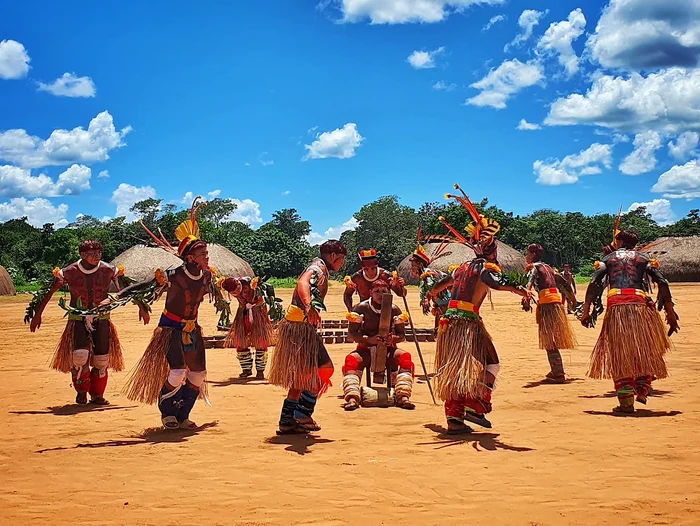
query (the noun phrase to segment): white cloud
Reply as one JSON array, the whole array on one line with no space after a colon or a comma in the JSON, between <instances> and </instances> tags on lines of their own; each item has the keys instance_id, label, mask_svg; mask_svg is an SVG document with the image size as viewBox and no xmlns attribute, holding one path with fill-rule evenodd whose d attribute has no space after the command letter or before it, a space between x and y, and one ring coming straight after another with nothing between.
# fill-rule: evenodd
<instances>
[{"instance_id":1,"label":"white cloud","mask_svg":"<svg viewBox=\"0 0 700 526\"><path fill-rule=\"evenodd\" d=\"M181 203L185 204L188 206L190 206L195 197L192 191L187 191L184 195L181 200Z\"/></svg>"},{"instance_id":2,"label":"white cloud","mask_svg":"<svg viewBox=\"0 0 700 526\"><path fill-rule=\"evenodd\" d=\"M0 166L0 196L11 197L35 197L39 196L50 197L69 195L79 195L82 191L90 189L91 169L85 166L75 164L60 174L56 182L44 174L32 176L30 171L15 166L7 165Z\"/></svg>"},{"instance_id":3,"label":"white cloud","mask_svg":"<svg viewBox=\"0 0 700 526\"><path fill-rule=\"evenodd\" d=\"M444 52L445 48L442 46L432 51L420 51L414 50L406 60L414 69L427 69L436 67L436 58Z\"/></svg>"},{"instance_id":4,"label":"white cloud","mask_svg":"<svg viewBox=\"0 0 700 526\"><path fill-rule=\"evenodd\" d=\"M611 0L599 20L595 31L590 37L587 44L593 58L605 67L633 70L651 70L675 66L684 67L697 67L700 56L700 3L696 0Z\"/></svg>"},{"instance_id":5,"label":"white cloud","mask_svg":"<svg viewBox=\"0 0 700 526\"><path fill-rule=\"evenodd\" d=\"M550 10L540 11L532 10L528 9L523 11L519 17L518 24L520 28L520 32L516 36L513 41L504 47L504 52L508 52L510 48L519 46L528 40L532 35L535 26L539 24L540 19L547 14Z\"/></svg>"},{"instance_id":6,"label":"white cloud","mask_svg":"<svg viewBox=\"0 0 700 526\"><path fill-rule=\"evenodd\" d=\"M594 143L586 149L577 154L568 155L562 160L556 159L544 161L538 160L533 163L533 170L537 178L536 183L544 185L552 186L564 184L572 184L578 181L580 176L595 174L603 172L601 166L607 169L611 168L612 156L612 146L607 144Z\"/></svg>"},{"instance_id":7,"label":"white cloud","mask_svg":"<svg viewBox=\"0 0 700 526\"><path fill-rule=\"evenodd\" d=\"M221 190L217 189L214 190L207 193L208 200L209 199L214 199L218 198L221 193Z\"/></svg>"},{"instance_id":8,"label":"white cloud","mask_svg":"<svg viewBox=\"0 0 700 526\"><path fill-rule=\"evenodd\" d=\"M38 82L38 91L46 91L56 96L88 98L94 97L96 93L96 88L94 83L91 78L86 76L82 77L78 77L73 73L64 73L63 75L50 84Z\"/></svg>"},{"instance_id":9,"label":"white cloud","mask_svg":"<svg viewBox=\"0 0 700 526\"><path fill-rule=\"evenodd\" d=\"M578 71L579 59L572 47L572 42L577 39L583 34L586 23L586 19L579 7L568 14L568 19L557 22L551 24L537 44L537 50L543 55L553 55L557 56L559 63L564 67L569 78Z\"/></svg>"},{"instance_id":10,"label":"white cloud","mask_svg":"<svg viewBox=\"0 0 700 526\"><path fill-rule=\"evenodd\" d=\"M456 84L452 83L445 83L445 82L441 80L436 82L432 85L432 89L438 91L453 91L457 86Z\"/></svg>"},{"instance_id":11,"label":"white cloud","mask_svg":"<svg viewBox=\"0 0 700 526\"><path fill-rule=\"evenodd\" d=\"M31 60L22 44L13 40L2 40L0 43L0 79L6 79L6 80L22 78L26 76L29 70L29 62Z\"/></svg>"},{"instance_id":12,"label":"white cloud","mask_svg":"<svg viewBox=\"0 0 700 526\"><path fill-rule=\"evenodd\" d=\"M107 170L103 170L99 172L97 178L100 179L108 179L109 177L109 173Z\"/></svg>"},{"instance_id":13,"label":"white cloud","mask_svg":"<svg viewBox=\"0 0 700 526\"><path fill-rule=\"evenodd\" d=\"M647 211L655 222L662 226L670 224L675 221L675 216L671 208L671 203L666 199L655 199L649 202L636 202L631 205L627 211L628 213L641 207L645 207Z\"/></svg>"},{"instance_id":14,"label":"white cloud","mask_svg":"<svg viewBox=\"0 0 700 526\"><path fill-rule=\"evenodd\" d=\"M265 166L274 165L274 161L270 159L267 158L268 154L268 152L263 152L258 156L258 160L262 166Z\"/></svg>"},{"instance_id":15,"label":"white cloud","mask_svg":"<svg viewBox=\"0 0 700 526\"><path fill-rule=\"evenodd\" d=\"M291 194L291 191L290 190L287 190L283 191L281 195L283 196L287 196Z\"/></svg>"},{"instance_id":16,"label":"white cloud","mask_svg":"<svg viewBox=\"0 0 700 526\"><path fill-rule=\"evenodd\" d=\"M585 95L573 94L555 101L551 106L549 114L544 121L548 125L593 125L620 130L642 132L650 129L672 133L677 133L692 129L700 129L700 70L689 71L677 68L673 68L659 73L650 74L646 77L634 72L628 77L601 75L597 77Z\"/></svg>"},{"instance_id":17,"label":"white cloud","mask_svg":"<svg viewBox=\"0 0 700 526\"><path fill-rule=\"evenodd\" d=\"M137 219L136 215L129 210L134 204L143 200L156 197L156 190L150 186L136 187L126 183L121 183L114 191L110 200L116 204L116 212L115 217L125 216L127 221L131 222Z\"/></svg>"},{"instance_id":18,"label":"white cloud","mask_svg":"<svg viewBox=\"0 0 700 526\"><path fill-rule=\"evenodd\" d=\"M23 197L11 199L7 202L0 203L0 223L12 219L17 219L26 216L29 223L36 227L41 227L47 223L53 223L55 227L62 227L68 224L66 217L68 206L65 204L60 204L56 206L46 199L40 198L29 200Z\"/></svg>"},{"instance_id":19,"label":"white cloud","mask_svg":"<svg viewBox=\"0 0 700 526\"><path fill-rule=\"evenodd\" d=\"M329 0L325 0L318 5L322 8L330 4L338 7L342 13L342 21L352 23L369 19L372 24L429 23L439 22L447 18L450 14L460 12L473 5L496 5L503 4L506 0Z\"/></svg>"},{"instance_id":20,"label":"white cloud","mask_svg":"<svg viewBox=\"0 0 700 526\"><path fill-rule=\"evenodd\" d=\"M112 116L107 111L103 111L91 120L87 130L77 127L70 131L61 129L54 130L46 141L35 136L31 136L23 129L13 129L0 133L0 158L26 168L39 168L45 166L100 162L109 159L109 152L125 145L123 139L132 129L128 126L119 131L115 129Z\"/></svg>"},{"instance_id":21,"label":"white cloud","mask_svg":"<svg viewBox=\"0 0 700 526\"><path fill-rule=\"evenodd\" d=\"M539 124L527 122L525 119L521 119L517 127L518 130L523 130L527 131L534 130L539 130L542 128Z\"/></svg>"},{"instance_id":22,"label":"white cloud","mask_svg":"<svg viewBox=\"0 0 700 526\"><path fill-rule=\"evenodd\" d=\"M241 200L237 199L231 199L237 206L236 210L228 218L229 221L237 221L252 225L262 223L262 219L260 213L260 204L250 199L245 199Z\"/></svg>"},{"instance_id":23,"label":"white cloud","mask_svg":"<svg viewBox=\"0 0 700 526\"><path fill-rule=\"evenodd\" d=\"M321 133L317 133L314 140L311 145L303 145L308 151L302 160L330 158L346 159L355 156L355 149L359 147L364 139L357 130L355 123L347 123L341 128Z\"/></svg>"},{"instance_id":24,"label":"white cloud","mask_svg":"<svg viewBox=\"0 0 700 526\"><path fill-rule=\"evenodd\" d=\"M536 84L544 77L540 64L532 61L523 63L515 59L510 61L505 61L497 68L492 70L483 78L477 82L473 83L470 87L481 90L480 94L468 99L465 103L477 106L488 106L498 109L504 109L508 99L522 89Z\"/></svg>"},{"instance_id":25,"label":"white cloud","mask_svg":"<svg viewBox=\"0 0 700 526\"><path fill-rule=\"evenodd\" d=\"M652 192L659 193L663 193L664 197L673 198L680 198L691 199L700 197L700 161L696 159L688 162L683 165L678 165L673 167L666 172L661 174L657 182L652 188Z\"/></svg>"},{"instance_id":26,"label":"white cloud","mask_svg":"<svg viewBox=\"0 0 700 526\"><path fill-rule=\"evenodd\" d=\"M483 32L488 31L497 23L505 21L507 18L505 15L501 14L499 15L493 16L488 22L482 29Z\"/></svg>"},{"instance_id":27,"label":"white cloud","mask_svg":"<svg viewBox=\"0 0 700 526\"><path fill-rule=\"evenodd\" d=\"M648 131L636 135L633 143L634 147L634 151L624 159L619 168L622 173L629 175L636 175L648 172L655 168L657 162L655 157L655 153L662 145L661 136L656 131Z\"/></svg>"},{"instance_id":28,"label":"white cloud","mask_svg":"<svg viewBox=\"0 0 700 526\"><path fill-rule=\"evenodd\" d=\"M668 143L669 154L679 161L682 161L686 159L691 155L695 155L698 153L694 150L697 148L700 137L699 133L689 131L682 134L677 138L675 143L672 141Z\"/></svg>"},{"instance_id":29,"label":"white cloud","mask_svg":"<svg viewBox=\"0 0 700 526\"><path fill-rule=\"evenodd\" d=\"M350 230L354 230L359 226L359 222L353 217L338 226L329 228L322 234L312 232L306 236L307 242L312 245L318 245L330 239L339 239L342 233Z\"/></svg>"},{"instance_id":30,"label":"white cloud","mask_svg":"<svg viewBox=\"0 0 700 526\"><path fill-rule=\"evenodd\" d=\"M244 165L247 166L251 166L251 163L249 162L244 162Z\"/></svg>"}]
</instances>

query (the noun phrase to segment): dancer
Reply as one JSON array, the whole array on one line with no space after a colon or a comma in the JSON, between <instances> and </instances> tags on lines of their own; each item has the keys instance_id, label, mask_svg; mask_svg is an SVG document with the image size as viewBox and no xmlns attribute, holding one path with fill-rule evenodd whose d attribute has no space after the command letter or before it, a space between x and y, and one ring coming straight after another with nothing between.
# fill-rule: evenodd
<instances>
[{"instance_id":1,"label":"dancer","mask_svg":"<svg viewBox=\"0 0 700 526\"><path fill-rule=\"evenodd\" d=\"M430 268L429 265L438 258L443 255L448 243L441 243L431 256L426 253L424 248L418 241L420 238L420 229L417 240L417 247L409 259L411 266L411 276L419 278L419 290L421 306L424 315L432 314L434 317L434 334L437 335L439 319L443 316L447 308L450 298L450 292L448 288L444 290L432 301L428 296L428 291L439 281L447 276L447 274Z\"/></svg>"},{"instance_id":2,"label":"dancer","mask_svg":"<svg viewBox=\"0 0 700 526\"><path fill-rule=\"evenodd\" d=\"M377 280L372 285L370 298L356 305L348 315L349 325L348 334L357 345L355 350L346 356L343 370L343 390L346 403L343 409L350 411L357 409L361 403L361 393L360 382L364 369L373 362L372 355L376 354L379 344L384 343L386 347L387 362L392 373L391 383L394 387L394 402L396 406L405 409L414 409L415 405L410 400L413 385L414 367L410 352L396 348L397 344L405 341L405 324L409 317L397 306L392 304L391 323L387 337L380 337L380 319L383 295L390 293L389 284L382 280Z\"/></svg>"},{"instance_id":3,"label":"dancer","mask_svg":"<svg viewBox=\"0 0 700 526\"><path fill-rule=\"evenodd\" d=\"M565 296L565 300L567 308L567 314L573 314L577 306L578 302L576 296L577 292L575 279L575 275L571 272L569 264L564 264L563 271L561 275L572 290L573 294L572 298Z\"/></svg>"},{"instance_id":4,"label":"dancer","mask_svg":"<svg viewBox=\"0 0 700 526\"><path fill-rule=\"evenodd\" d=\"M490 288L514 293L526 298L530 294L522 287L508 284L498 264L495 236L500 229L500 224L480 214L456 183L454 188L461 191L461 196L446 194L446 198L454 198L467 209L473 220L466 228L469 237L464 237L441 217L440 219L455 237L455 242L466 244L475 251L475 258L462 264L449 276L441 280L428 294L434 299L442 291L451 286L452 296L445 314L439 322L435 361L435 366L438 396L444 401L449 434L458 434L472 432L471 428L464 423L465 419L481 426L490 428L491 424L485 415L492 411L491 396L500 367L497 352L479 314L480 308Z\"/></svg>"},{"instance_id":5,"label":"dancer","mask_svg":"<svg viewBox=\"0 0 700 526\"><path fill-rule=\"evenodd\" d=\"M646 404L652 378L666 378L667 372L664 355L671 347L670 335L679 330L678 317L675 311L668 282L658 269L658 262L635 250L638 240L637 234L631 230L623 230L616 234L611 253L604 257L592 277L588 287L582 311L581 324L587 327L592 327L591 306L604 290L604 282L607 277L609 288L607 296L607 306L600 334L590 358L588 376L597 379L613 379L619 403L612 412L623 414L633 413L635 399L642 404ZM658 287L657 307L665 311L669 329L667 334L653 301L645 289L644 281L649 277Z\"/></svg>"},{"instance_id":6,"label":"dancer","mask_svg":"<svg viewBox=\"0 0 700 526\"><path fill-rule=\"evenodd\" d=\"M334 370L332 362L317 330L321 324L320 311L325 310L323 302L328 290L328 280L329 270L336 271L342 266L346 253L345 245L336 240L329 240L320 245L320 257L314 259L299 277L290 305L285 316L278 326L277 344L272 359L269 378L269 383L288 389L287 397L283 403L277 434L304 433L321 430L320 426L312 418L318 397L331 385L331 380Z\"/></svg>"},{"instance_id":7,"label":"dancer","mask_svg":"<svg viewBox=\"0 0 700 526\"><path fill-rule=\"evenodd\" d=\"M78 247L80 260L62 269L56 268L53 272L53 281L49 287L36 294L27 310L26 322L30 320L30 331L34 332L41 326L43 311L55 292L66 284L70 294L70 307L63 307L69 311L67 324L53 357L51 368L65 373L71 372L73 385L76 391L76 404L106 405L110 403L104 398L108 377L108 369L120 372L123 368L123 360L120 342L108 310L98 315L84 313L94 311L107 300L110 284L119 289L118 277L123 273L123 269L101 261L103 247L98 240L84 240ZM140 307L138 316L146 325L149 321L149 313Z\"/></svg>"},{"instance_id":8,"label":"dancer","mask_svg":"<svg viewBox=\"0 0 700 526\"><path fill-rule=\"evenodd\" d=\"M353 308L353 296L356 291L361 302L370 298L371 284L378 279L382 279L389 284L392 291L397 295L401 297L406 295L405 283L403 279L399 277L394 278L391 274L384 269L379 267L378 263L377 254L375 249L369 249L359 251L359 256L361 268L351 276L346 276L345 281L346 288L343 297L343 301L349 313Z\"/></svg>"},{"instance_id":9,"label":"dancer","mask_svg":"<svg viewBox=\"0 0 700 526\"><path fill-rule=\"evenodd\" d=\"M225 347L237 349L237 358L243 370L238 378L247 378L252 376L253 362L251 347L255 349L255 359L256 379L263 380L268 357L268 346L272 340L273 329L271 324L265 299L258 289L258 278L243 277L239 279L229 278L223 282L232 295L237 298L239 305L236 314L225 341Z\"/></svg>"},{"instance_id":10,"label":"dancer","mask_svg":"<svg viewBox=\"0 0 700 526\"><path fill-rule=\"evenodd\" d=\"M527 290L535 289L539 296L536 312L536 320L538 325L539 343L540 348L546 350L550 367L550 371L545 377L544 381L551 383L565 383L566 379L560 349L574 349L576 345L576 340L567 319L558 285L568 288L562 276L555 273L553 269L541 260L544 250L539 244L530 244L527 248L526 257L527 265L526 269L529 272ZM529 310L529 298L523 300L524 309Z\"/></svg>"}]
</instances>

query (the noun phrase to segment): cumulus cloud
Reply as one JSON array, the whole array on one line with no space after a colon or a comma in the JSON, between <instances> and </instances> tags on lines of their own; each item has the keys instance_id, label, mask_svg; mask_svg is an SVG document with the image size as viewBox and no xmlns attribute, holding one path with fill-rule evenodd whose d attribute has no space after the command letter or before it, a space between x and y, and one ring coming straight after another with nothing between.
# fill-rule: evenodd
<instances>
[{"instance_id":1,"label":"cumulus cloud","mask_svg":"<svg viewBox=\"0 0 700 526\"><path fill-rule=\"evenodd\" d=\"M103 111L91 120L86 131L81 126L70 130L55 129L46 140L30 135L23 129L12 129L0 133L0 158L26 168L37 168L55 165L67 165L75 163L82 163L86 164L109 160L109 152L125 145L123 139L132 128L128 126L118 131L114 127L112 116L107 111Z\"/></svg>"},{"instance_id":2,"label":"cumulus cloud","mask_svg":"<svg viewBox=\"0 0 700 526\"><path fill-rule=\"evenodd\" d=\"M250 199L244 199L240 200L235 198L231 199L237 206L236 210L229 216L228 220L242 222L252 226L256 224L262 223L262 220L260 212L260 204Z\"/></svg>"},{"instance_id":3,"label":"cumulus cloud","mask_svg":"<svg viewBox=\"0 0 700 526\"><path fill-rule=\"evenodd\" d=\"M488 31L497 23L505 21L508 18L504 15L502 14L494 16L488 22L482 29L483 32Z\"/></svg>"},{"instance_id":4,"label":"cumulus cloud","mask_svg":"<svg viewBox=\"0 0 700 526\"><path fill-rule=\"evenodd\" d=\"M0 166L0 196L9 197L18 197L22 196L29 197L51 197L69 195L79 195L82 191L90 189L91 170L87 166L74 164L62 173L55 182L49 177L43 174L32 176L30 171L15 166L7 165Z\"/></svg>"},{"instance_id":5,"label":"cumulus cloud","mask_svg":"<svg viewBox=\"0 0 700 526\"><path fill-rule=\"evenodd\" d=\"M210 200L215 199L219 197L221 193L221 191L220 189L216 189L207 193L207 198Z\"/></svg>"},{"instance_id":6,"label":"cumulus cloud","mask_svg":"<svg viewBox=\"0 0 700 526\"><path fill-rule=\"evenodd\" d=\"M605 67L633 70L653 70L675 66L686 67L697 67L700 56L700 3L696 0L611 0L599 20L595 31L590 37L587 44L593 58Z\"/></svg>"},{"instance_id":7,"label":"cumulus cloud","mask_svg":"<svg viewBox=\"0 0 700 526\"><path fill-rule=\"evenodd\" d=\"M428 23L440 22L445 19L451 14L461 12L473 5L496 5L503 4L506 0L324 0L319 5L320 9L330 5L337 6L342 14L342 21L349 23L359 22L369 19L372 24Z\"/></svg>"},{"instance_id":8,"label":"cumulus cloud","mask_svg":"<svg viewBox=\"0 0 700 526\"><path fill-rule=\"evenodd\" d=\"M634 147L634 151L623 160L619 167L621 172L628 175L636 175L648 172L655 168L657 161L654 153L662 146L661 136L656 131L648 131L636 135L633 143Z\"/></svg>"},{"instance_id":9,"label":"cumulus cloud","mask_svg":"<svg viewBox=\"0 0 700 526\"><path fill-rule=\"evenodd\" d=\"M593 125L625 131L638 131L654 130L672 133L678 133L692 129L700 129L700 70L687 70L674 68L645 76L633 72L629 77L603 75L598 76L585 94L573 94L555 101L551 106L550 111L544 122L548 125Z\"/></svg>"},{"instance_id":10,"label":"cumulus cloud","mask_svg":"<svg viewBox=\"0 0 700 526\"><path fill-rule=\"evenodd\" d=\"M452 83L445 83L445 82L441 80L436 82L432 85L432 89L438 91L453 91L457 86L456 84Z\"/></svg>"},{"instance_id":11,"label":"cumulus cloud","mask_svg":"<svg viewBox=\"0 0 700 526\"><path fill-rule=\"evenodd\" d=\"M109 177L109 173L107 170L103 170L99 172L97 178L100 179L108 179Z\"/></svg>"},{"instance_id":12,"label":"cumulus cloud","mask_svg":"<svg viewBox=\"0 0 700 526\"><path fill-rule=\"evenodd\" d=\"M432 51L420 51L414 50L406 60L414 69L427 69L436 67L436 58L444 52L445 48L442 46Z\"/></svg>"},{"instance_id":13,"label":"cumulus cloud","mask_svg":"<svg viewBox=\"0 0 700 526\"><path fill-rule=\"evenodd\" d=\"M307 242L311 245L318 245L330 239L339 239L342 233L346 231L354 230L359 226L359 222L353 217L338 226L330 227L321 234L312 231L309 235L306 236Z\"/></svg>"},{"instance_id":14,"label":"cumulus cloud","mask_svg":"<svg viewBox=\"0 0 700 526\"><path fill-rule=\"evenodd\" d=\"M301 160L331 158L345 159L355 156L355 149L359 147L364 139L357 130L355 123L347 123L343 127L334 130L315 134L315 140L309 145L304 145L308 153Z\"/></svg>"},{"instance_id":15,"label":"cumulus cloud","mask_svg":"<svg viewBox=\"0 0 700 526\"><path fill-rule=\"evenodd\" d=\"M290 190L287 190L283 191L281 195L283 196L287 196L291 194L291 191Z\"/></svg>"},{"instance_id":16,"label":"cumulus cloud","mask_svg":"<svg viewBox=\"0 0 700 526\"><path fill-rule=\"evenodd\" d=\"M479 94L467 100L467 104L478 106L488 106L498 109L504 109L508 99L522 89L537 84L543 77L541 65L534 61L523 63L515 59L509 61L505 61L497 68L492 70L482 79L469 86L482 91Z\"/></svg>"},{"instance_id":17,"label":"cumulus cloud","mask_svg":"<svg viewBox=\"0 0 700 526\"><path fill-rule=\"evenodd\" d=\"M22 78L26 76L29 70L29 66L30 58L26 50L22 44L13 40L2 40L0 43L0 79L6 79L6 80Z\"/></svg>"},{"instance_id":18,"label":"cumulus cloud","mask_svg":"<svg viewBox=\"0 0 700 526\"><path fill-rule=\"evenodd\" d=\"M572 184L578 181L580 176L602 173L602 168L610 169L612 160L612 147L608 144L595 143L577 154L568 155L562 160L556 159L544 161L538 160L533 163L533 170L537 178L536 183L551 186L566 184Z\"/></svg>"},{"instance_id":19,"label":"cumulus cloud","mask_svg":"<svg viewBox=\"0 0 700 526\"><path fill-rule=\"evenodd\" d=\"M700 136L697 132L688 131L683 133L676 139L675 143L672 141L668 143L669 154L677 160L682 161L686 159L691 155L698 154L695 150L697 148Z\"/></svg>"},{"instance_id":20,"label":"cumulus cloud","mask_svg":"<svg viewBox=\"0 0 700 526\"><path fill-rule=\"evenodd\" d=\"M136 187L126 183L121 183L114 191L110 200L116 204L116 217L124 216L127 221L131 222L137 219L136 215L132 212L130 212L130 208L136 203L147 199L156 197L156 190L150 186L146 186Z\"/></svg>"},{"instance_id":21,"label":"cumulus cloud","mask_svg":"<svg viewBox=\"0 0 700 526\"><path fill-rule=\"evenodd\" d=\"M527 9L522 12L518 20L518 26L520 27L520 31L516 36L513 41L508 44L503 48L506 53L510 48L519 46L528 40L529 40L532 35L535 26L539 24L540 19L547 14L550 10L540 11Z\"/></svg>"},{"instance_id":22,"label":"cumulus cloud","mask_svg":"<svg viewBox=\"0 0 700 526\"><path fill-rule=\"evenodd\" d=\"M96 91L96 87L91 78L86 76L78 77L73 73L65 73L49 85L42 82L38 82L38 90L48 92L56 96L87 98L95 97Z\"/></svg>"},{"instance_id":23,"label":"cumulus cloud","mask_svg":"<svg viewBox=\"0 0 700 526\"><path fill-rule=\"evenodd\" d=\"M661 174L657 182L652 188L652 192L659 193L663 193L665 197L691 199L700 197L700 161L696 159L688 162L683 165L678 165Z\"/></svg>"},{"instance_id":24,"label":"cumulus cloud","mask_svg":"<svg viewBox=\"0 0 700 526\"><path fill-rule=\"evenodd\" d=\"M651 216L654 221L660 225L663 226L673 223L675 220L675 215L672 210L670 201L666 199L655 199L648 202L636 202L631 205L627 211L628 213L639 208L644 207Z\"/></svg>"},{"instance_id":25,"label":"cumulus cloud","mask_svg":"<svg viewBox=\"0 0 700 526\"><path fill-rule=\"evenodd\" d=\"M586 20L580 8L577 8L569 14L568 19L551 24L537 44L537 49L539 53L545 56L551 55L556 56L559 62L564 68L569 78L578 71L579 63L579 58L574 50L571 43L583 34L586 23Z\"/></svg>"},{"instance_id":26,"label":"cumulus cloud","mask_svg":"<svg viewBox=\"0 0 700 526\"><path fill-rule=\"evenodd\" d=\"M525 120L526 119L521 119L517 127L518 130L528 131L541 129L541 125L534 123L530 123Z\"/></svg>"},{"instance_id":27,"label":"cumulus cloud","mask_svg":"<svg viewBox=\"0 0 700 526\"><path fill-rule=\"evenodd\" d=\"M0 202L0 222L21 218L26 216L29 223L36 227L41 227L47 223L53 223L55 227L65 227L68 223L66 216L68 207L65 203L54 206L48 199L38 198L29 200L23 197L11 199L9 202Z\"/></svg>"}]
</instances>

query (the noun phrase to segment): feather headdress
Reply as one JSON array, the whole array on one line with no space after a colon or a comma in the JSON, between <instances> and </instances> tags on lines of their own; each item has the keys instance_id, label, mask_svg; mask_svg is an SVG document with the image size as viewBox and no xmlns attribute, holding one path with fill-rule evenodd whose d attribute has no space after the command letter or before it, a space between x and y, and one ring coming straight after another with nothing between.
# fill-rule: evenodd
<instances>
[{"instance_id":1,"label":"feather headdress","mask_svg":"<svg viewBox=\"0 0 700 526\"><path fill-rule=\"evenodd\" d=\"M464 192L456 182L453 187L459 191L461 195L445 194L445 199L454 199L464 207L470 214L472 221L464 228L468 236L465 237L453 227L449 225L444 217L440 216L439 219L452 234L457 242L467 245L471 248L478 254L482 254L489 247L494 246L494 237L500 230L500 224L493 219L487 218L480 214Z\"/></svg>"},{"instance_id":2,"label":"feather headdress","mask_svg":"<svg viewBox=\"0 0 700 526\"><path fill-rule=\"evenodd\" d=\"M413 253L413 256L423 261L426 265L430 265L434 261L439 258L448 255L445 251L449 244L450 240L448 239L440 239L438 247L434 249L430 255L428 255L421 243L422 238L421 235L422 229L419 227L416 238L416 248Z\"/></svg>"},{"instance_id":3,"label":"feather headdress","mask_svg":"<svg viewBox=\"0 0 700 526\"><path fill-rule=\"evenodd\" d=\"M199 238L200 230L196 220L199 209L207 203L203 201L198 203L202 196L197 196L193 201L190 210L189 218L182 222L175 230L175 236L179 243L177 248L170 244L163 234L159 227L158 230L159 237L152 232L143 224L141 219L138 220L141 225L149 236L154 240L157 246L178 257L183 259L192 247L198 242L202 242Z\"/></svg>"}]
</instances>

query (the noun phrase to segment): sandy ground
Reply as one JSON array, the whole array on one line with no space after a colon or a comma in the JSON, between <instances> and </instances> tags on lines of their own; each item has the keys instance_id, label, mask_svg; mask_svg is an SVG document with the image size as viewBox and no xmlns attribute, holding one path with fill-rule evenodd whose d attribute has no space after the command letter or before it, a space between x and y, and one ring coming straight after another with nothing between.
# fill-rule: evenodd
<instances>
[{"instance_id":1,"label":"sandy ground","mask_svg":"<svg viewBox=\"0 0 700 526\"><path fill-rule=\"evenodd\" d=\"M0 299L2 410L0 414L0 524L182 525L195 524L272 525L411 524L700 524L700 358L699 351L700 285L673 286L682 328L669 359L671 378L656 383L657 393L635 417L611 416L614 401L611 382L585 379L586 362L598 332L575 325L580 347L565 354L565 365L573 381L566 385L541 385L537 383L548 370L545 353L538 350L534 315L521 312L515 295L494 293L495 309L482 312L502 359L501 377L494 395L493 428L457 438L445 436L443 407L432 405L426 384L419 380L414 389L415 411L364 408L349 414L341 410L340 369L351 344L328 346L336 367L333 389L319 401L316 417L324 429L314 436L276 437L275 432L284 391L263 381L238 381L239 368L232 350L208 350L208 365L212 408L198 402L191 417L203 427L197 432L160 431L157 407L134 404L119 394L127 373L145 349L153 328L137 324L136 309L128 305L113 315L125 350L127 372L113 374L106 393L113 405L101 408L76 408L69 377L48 369L48 361L64 325L63 312L53 303L47 310L41 330L33 335L21 322L28 295ZM343 315L340 285L330 289L328 319ZM214 332L215 318L212 306L203 305L201 320L206 332ZM431 369L435 343L423 343L422 349ZM418 314L416 289L408 297L414 313ZM430 326L430 319L417 315L418 326ZM406 343L416 362L414 343ZM286 303L291 291L280 291Z\"/></svg>"}]
</instances>

